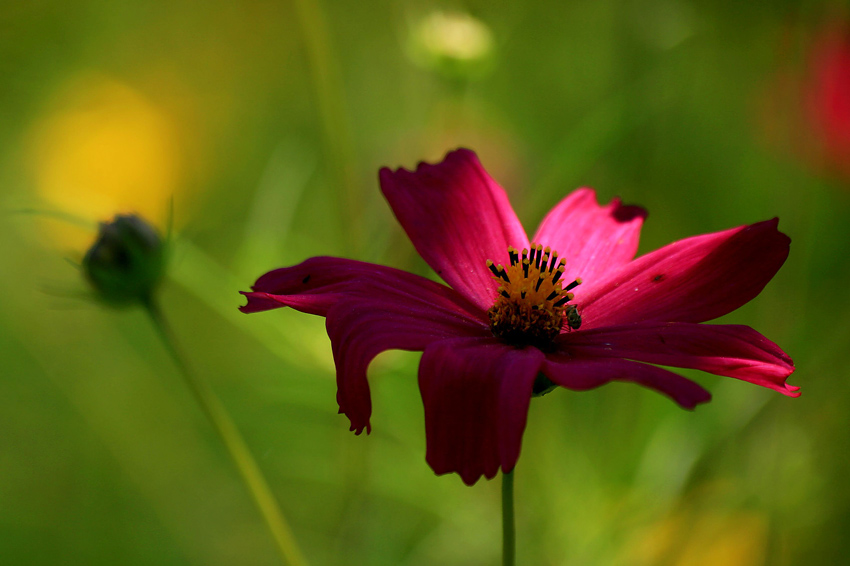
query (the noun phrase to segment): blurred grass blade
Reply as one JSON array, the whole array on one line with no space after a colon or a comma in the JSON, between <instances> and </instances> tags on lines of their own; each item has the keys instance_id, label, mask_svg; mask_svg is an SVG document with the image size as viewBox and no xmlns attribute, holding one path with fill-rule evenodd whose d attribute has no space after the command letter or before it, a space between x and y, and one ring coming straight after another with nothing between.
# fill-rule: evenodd
<instances>
[{"instance_id":1,"label":"blurred grass blade","mask_svg":"<svg viewBox=\"0 0 850 566\"><path fill-rule=\"evenodd\" d=\"M62 221L75 226L87 229L91 229L93 231L97 230L98 223L67 212L49 209L42 209L33 207L31 208L25 208L13 209L8 212L15 214L39 216L50 218Z\"/></svg>"},{"instance_id":2,"label":"blurred grass blade","mask_svg":"<svg viewBox=\"0 0 850 566\"><path fill-rule=\"evenodd\" d=\"M326 149L323 161L331 172L330 178L343 196L336 201L339 225L344 235L344 241L350 252L356 251L360 244L360 229L362 209L357 180L353 138L346 110L344 91L338 62L334 55L331 38L320 0L296 0L295 7L307 54L310 74L316 94L317 110L320 116Z\"/></svg>"},{"instance_id":3,"label":"blurred grass blade","mask_svg":"<svg viewBox=\"0 0 850 566\"><path fill-rule=\"evenodd\" d=\"M235 424L224 406L207 383L189 369L185 359L178 348L173 334L157 303L152 299L145 302L144 306L156 331L185 381L203 411L207 416L232 459L266 523L284 562L293 566L306 566L307 562L296 542L290 526L283 515L265 477Z\"/></svg>"},{"instance_id":4,"label":"blurred grass blade","mask_svg":"<svg viewBox=\"0 0 850 566\"><path fill-rule=\"evenodd\" d=\"M323 368L333 375L334 369L323 340L319 340L301 327L275 323L271 318L259 316L248 317L237 309L241 296L237 293L241 289L247 289L248 283L240 280L188 240L176 238L173 243L173 261L168 273L169 278L180 285L225 319L252 336L270 351L289 364L295 367Z\"/></svg>"},{"instance_id":5,"label":"blurred grass blade","mask_svg":"<svg viewBox=\"0 0 850 566\"><path fill-rule=\"evenodd\" d=\"M236 255L237 263L235 274L257 277L263 271L276 266L281 260L294 215L306 187L315 170L317 161L316 155L302 144L298 143L294 140L289 140L278 145L273 152L259 182L246 223L241 245Z\"/></svg>"}]
</instances>

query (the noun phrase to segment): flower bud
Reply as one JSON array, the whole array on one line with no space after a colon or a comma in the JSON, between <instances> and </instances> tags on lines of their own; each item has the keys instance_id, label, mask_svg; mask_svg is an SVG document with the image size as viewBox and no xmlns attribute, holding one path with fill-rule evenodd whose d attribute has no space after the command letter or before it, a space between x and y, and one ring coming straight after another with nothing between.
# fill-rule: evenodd
<instances>
[{"instance_id":1,"label":"flower bud","mask_svg":"<svg viewBox=\"0 0 850 566\"><path fill-rule=\"evenodd\" d=\"M97 239L84 257L83 268L85 275L103 300L114 305L122 305L148 301L163 274L165 259L163 242L154 228L136 215L116 215L111 222L101 223Z\"/></svg>"}]
</instances>

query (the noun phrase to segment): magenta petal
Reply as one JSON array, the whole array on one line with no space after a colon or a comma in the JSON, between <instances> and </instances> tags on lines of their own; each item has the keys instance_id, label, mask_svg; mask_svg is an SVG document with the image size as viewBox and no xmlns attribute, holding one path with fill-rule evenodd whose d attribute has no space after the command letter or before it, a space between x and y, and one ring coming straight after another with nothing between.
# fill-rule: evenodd
<instances>
[{"instance_id":1,"label":"magenta petal","mask_svg":"<svg viewBox=\"0 0 850 566\"><path fill-rule=\"evenodd\" d=\"M273 270L260 277L252 288L254 292L243 292L249 303L239 309L243 312L250 313L288 306L307 313L326 316L330 308L343 300L387 297L392 300L406 301L455 312L459 315L489 323L486 314L470 303L458 293L447 287L414 274L388 267L353 260L330 257L314 257L294 266Z\"/></svg>"},{"instance_id":2,"label":"magenta petal","mask_svg":"<svg viewBox=\"0 0 850 566\"><path fill-rule=\"evenodd\" d=\"M557 250L561 258L566 260L564 281L573 281L577 276L587 281L595 281L632 260L638 248L640 230L648 212L638 206L623 206L618 198L605 206L599 206L593 189L583 188L575 191L566 197L546 215L532 240L536 243Z\"/></svg>"},{"instance_id":3,"label":"magenta petal","mask_svg":"<svg viewBox=\"0 0 850 566\"><path fill-rule=\"evenodd\" d=\"M625 381L637 383L666 395L684 408L693 409L696 405L707 402L711 399L710 393L694 382L669 371L650 365L619 359L577 359L561 354L549 354L543 365L542 371L553 382L568 389L579 391L592 389L613 381Z\"/></svg>"},{"instance_id":4,"label":"magenta petal","mask_svg":"<svg viewBox=\"0 0 850 566\"><path fill-rule=\"evenodd\" d=\"M379 353L391 349L421 351L434 341L464 336L489 336L489 329L484 325L459 316L451 311L430 306L422 302L400 301L385 296L377 299L342 302L328 311L326 324L332 347L337 373L337 399L340 409L351 420L351 429L359 435L364 428L370 430L371 401L367 376L368 365Z\"/></svg>"},{"instance_id":5,"label":"magenta petal","mask_svg":"<svg viewBox=\"0 0 850 566\"><path fill-rule=\"evenodd\" d=\"M394 213L418 252L444 281L484 310L492 305L498 285L485 265L488 259L505 264L509 262L507 248L511 245L519 249L529 246L527 237L509 202L504 190L488 175L473 152L464 148L449 153L441 163L433 164L420 163L414 172L401 168L395 171L383 167L379 174L381 188Z\"/></svg>"},{"instance_id":6,"label":"magenta petal","mask_svg":"<svg viewBox=\"0 0 850 566\"><path fill-rule=\"evenodd\" d=\"M604 328L564 334L559 339L559 347L577 358L622 358L661 365L694 369L739 379L775 390L792 397L799 397L798 387L786 384L785 380L795 370L791 358L774 343L749 327L738 325L716 325L685 323L661 323L651 322Z\"/></svg>"},{"instance_id":7,"label":"magenta petal","mask_svg":"<svg viewBox=\"0 0 850 566\"><path fill-rule=\"evenodd\" d=\"M505 473L512 470L518 458L534 382L545 356L536 348L516 349L490 339L458 339L435 342L425 349L419 368L419 383L425 410L427 461L437 475L456 471L467 485L473 485L482 475L489 479L495 476L500 467Z\"/></svg>"},{"instance_id":8,"label":"magenta petal","mask_svg":"<svg viewBox=\"0 0 850 566\"><path fill-rule=\"evenodd\" d=\"M422 350L433 341L462 336L490 336L486 315L452 289L419 276L382 266L338 258L315 257L295 266L269 272L258 280L252 293L245 293L249 303L242 308L243 312L253 312L287 306L306 312L327 317L327 329L332 345L337 372L338 392L337 397L341 412L349 417L352 429L358 433L369 428L371 405L368 382L366 378L368 365L377 354L388 349Z\"/></svg>"},{"instance_id":9,"label":"magenta petal","mask_svg":"<svg viewBox=\"0 0 850 566\"><path fill-rule=\"evenodd\" d=\"M785 261L789 251L790 239L777 230L778 220L774 219L751 225L694 237L675 242L637 259L599 281L587 281L574 292L585 329L644 321L704 322L731 312L754 298L770 280Z\"/></svg>"}]
</instances>

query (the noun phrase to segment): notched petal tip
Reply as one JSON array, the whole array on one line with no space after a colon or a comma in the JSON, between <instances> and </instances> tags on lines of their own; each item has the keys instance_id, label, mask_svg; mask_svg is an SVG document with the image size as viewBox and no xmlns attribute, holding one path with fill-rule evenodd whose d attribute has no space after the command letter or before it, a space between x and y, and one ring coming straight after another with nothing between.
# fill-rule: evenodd
<instances>
[{"instance_id":1,"label":"notched petal tip","mask_svg":"<svg viewBox=\"0 0 850 566\"><path fill-rule=\"evenodd\" d=\"M756 297L785 262L790 251L790 238L777 230L778 218L679 240L640 257L605 278L584 288L582 298L583 314L593 328L638 322L661 321L690 322L705 322L729 313Z\"/></svg>"},{"instance_id":2,"label":"notched petal tip","mask_svg":"<svg viewBox=\"0 0 850 566\"><path fill-rule=\"evenodd\" d=\"M473 150L461 147L448 151L443 158L440 163L431 163L422 161L417 164L417 171L421 168L425 168L438 165L441 163L458 163L464 161L472 162L477 167L483 168L477 155Z\"/></svg>"},{"instance_id":3,"label":"notched petal tip","mask_svg":"<svg viewBox=\"0 0 850 566\"><path fill-rule=\"evenodd\" d=\"M419 162L414 171L401 167L395 170L381 168L379 177L382 193L419 254L446 283L476 305L476 309L485 310L491 306L498 286L485 264L488 259L499 262L507 260L507 250L510 245L521 249L528 246L528 238L509 202L507 194L487 172L473 152L465 149L459 149L448 153L440 163Z\"/></svg>"},{"instance_id":4,"label":"notched petal tip","mask_svg":"<svg viewBox=\"0 0 850 566\"><path fill-rule=\"evenodd\" d=\"M675 400L679 405L681 407L687 410L694 411L698 405L709 403L712 399L712 394L707 390L700 388L702 390L694 390L693 396L687 399Z\"/></svg>"},{"instance_id":5,"label":"notched petal tip","mask_svg":"<svg viewBox=\"0 0 850 566\"><path fill-rule=\"evenodd\" d=\"M337 398L337 402L339 406L337 414L343 415L349 419L350 426L349 431L354 433L356 436L360 436L365 429L367 435L371 435L371 425L370 416L363 417L362 414L352 411L347 412L340 401L340 395L338 390ZM371 405L366 409L367 415L371 415Z\"/></svg>"},{"instance_id":6,"label":"notched petal tip","mask_svg":"<svg viewBox=\"0 0 850 566\"><path fill-rule=\"evenodd\" d=\"M247 304L238 307L240 312L248 314L270 310L287 306L268 293L260 292L253 292L239 291L243 295L247 298Z\"/></svg>"},{"instance_id":7,"label":"notched petal tip","mask_svg":"<svg viewBox=\"0 0 850 566\"><path fill-rule=\"evenodd\" d=\"M392 176L399 174L407 174L420 173L424 169L443 166L447 164L458 163L464 161L472 162L476 167L483 168L477 155L474 151L461 147L447 152L441 160L433 162L425 161L419 161L413 170L400 166L394 169L388 166L384 166L379 169L379 181L390 181Z\"/></svg>"},{"instance_id":8,"label":"notched petal tip","mask_svg":"<svg viewBox=\"0 0 850 566\"><path fill-rule=\"evenodd\" d=\"M778 230L779 217L774 217L769 219L747 225L744 225L740 227L742 233L754 231L774 232L778 242L790 243L790 237Z\"/></svg>"},{"instance_id":9,"label":"notched petal tip","mask_svg":"<svg viewBox=\"0 0 850 566\"><path fill-rule=\"evenodd\" d=\"M352 423L349 430L355 433L356 436L360 436L365 429L367 435L371 435L371 425L369 421L365 425L361 425L358 427L353 424ZM340 409L339 413L344 415L344 412Z\"/></svg>"},{"instance_id":10,"label":"notched petal tip","mask_svg":"<svg viewBox=\"0 0 850 566\"><path fill-rule=\"evenodd\" d=\"M597 208L607 212L615 221L623 223L631 222L637 218L644 220L648 217L648 211L644 208L640 206L623 204L621 197L617 196L613 197L609 203L605 204L601 203L595 190L591 187L581 187L572 192L570 197L574 198L577 205L584 204L588 209L588 213Z\"/></svg>"},{"instance_id":11,"label":"notched petal tip","mask_svg":"<svg viewBox=\"0 0 850 566\"><path fill-rule=\"evenodd\" d=\"M436 474L458 473L466 485L473 485L482 476L488 479L495 477L500 469L511 470L518 459L534 383L544 356L536 348L514 349L491 339L474 339L454 339L435 343L425 349L419 369L419 383L424 407L426 431L426 460Z\"/></svg>"},{"instance_id":12,"label":"notched petal tip","mask_svg":"<svg viewBox=\"0 0 850 566\"><path fill-rule=\"evenodd\" d=\"M786 396L794 398L800 397L802 392L800 391L801 387L789 384L786 382L781 383L774 389L780 393ZM789 375L794 371L792 367L791 373L789 371Z\"/></svg>"},{"instance_id":13,"label":"notched petal tip","mask_svg":"<svg viewBox=\"0 0 850 566\"><path fill-rule=\"evenodd\" d=\"M621 199L615 198L605 205L600 205L595 191L588 187L582 187L567 195L546 214L532 240L557 250L566 264L565 280L580 277L586 281L593 282L603 278L631 261L637 251L641 227L648 212L640 206L623 205Z\"/></svg>"},{"instance_id":14,"label":"notched petal tip","mask_svg":"<svg viewBox=\"0 0 850 566\"><path fill-rule=\"evenodd\" d=\"M790 248L791 238L786 234L778 230L779 218L774 216L773 218L745 226L741 231L741 235L750 232L763 232L765 237L771 239L765 242L765 247L770 246L775 251L780 251L784 249L786 257Z\"/></svg>"},{"instance_id":15,"label":"notched petal tip","mask_svg":"<svg viewBox=\"0 0 850 566\"><path fill-rule=\"evenodd\" d=\"M694 369L742 380L792 396L798 388L785 384L786 379L794 372L793 361L778 345L748 326L665 322L649 322L595 329L564 335L558 339L559 346L576 358L605 359L624 359L661 366Z\"/></svg>"},{"instance_id":16,"label":"notched petal tip","mask_svg":"<svg viewBox=\"0 0 850 566\"><path fill-rule=\"evenodd\" d=\"M644 220L648 217L648 211L642 207L635 205L623 205L619 197L612 200L610 205L612 208L611 216L618 222L623 223L627 223L632 221L637 218Z\"/></svg>"}]
</instances>

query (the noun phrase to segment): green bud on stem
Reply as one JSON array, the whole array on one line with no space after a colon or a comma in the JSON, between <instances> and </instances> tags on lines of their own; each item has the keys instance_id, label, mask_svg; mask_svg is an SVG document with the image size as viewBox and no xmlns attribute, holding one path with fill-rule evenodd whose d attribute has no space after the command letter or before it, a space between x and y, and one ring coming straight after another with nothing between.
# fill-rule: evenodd
<instances>
[{"instance_id":1,"label":"green bud on stem","mask_svg":"<svg viewBox=\"0 0 850 566\"><path fill-rule=\"evenodd\" d=\"M149 301L164 272L165 255L163 242L154 228L136 215L116 215L111 222L101 223L97 239L85 256L83 262L83 269L87 278L102 299L106 302L117 306Z\"/></svg>"}]
</instances>

